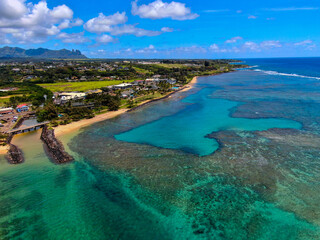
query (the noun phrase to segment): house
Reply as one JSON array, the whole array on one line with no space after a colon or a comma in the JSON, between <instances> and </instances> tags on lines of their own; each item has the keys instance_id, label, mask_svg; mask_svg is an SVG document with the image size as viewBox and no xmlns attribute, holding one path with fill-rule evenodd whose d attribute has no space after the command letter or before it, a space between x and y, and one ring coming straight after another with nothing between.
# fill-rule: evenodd
<instances>
[{"instance_id":1,"label":"house","mask_svg":"<svg viewBox=\"0 0 320 240\"><path fill-rule=\"evenodd\" d=\"M26 104L21 104L17 106L16 109L17 112L24 112L29 110L29 106Z\"/></svg>"},{"instance_id":2,"label":"house","mask_svg":"<svg viewBox=\"0 0 320 240\"><path fill-rule=\"evenodd\" d=\"M0 92L4 92L15 91L19 89L20 88L3 88L5 89L0 89Z\"/></svg>"},{"instance_id":3,"label":"house","mask_svg":"<svg viewBox=\"0 0 320 240\"><path fill-rule=\"evenodd\" d=\"M172 85L176 84L176 80L174 79L167 79L166 82Z\"/></svg>"},{"instance_id":4,"label":"house","mask_svg":"<svg viewBox=\"0 0 320 240\"><path fill-rule=\"evenodd\" d=\"M65 92L61 93L56 93L54 98L55 98L54 102L56 103L54 104L63 104L71 100L81 99L85 98L86 94L87 93L75 92Z\"/></svg>"},{"instance_id":5,"label":"house","mask_svg":"<svg viewBox=\"0 0 320 240\"><path fill-rule=\"evenodd\" d=\"M144 84L144 80L137 80L133 82L133 85L137 85L135 86L139 85L143 85Z\"/></svg>"},{"instance_id":6,"label":"house","mask_svg":"<svg viewBox=\"0 0 320 240\"><path fill-rule=\"evenodd\" d=\"M0 108L0 112L1 116L3 114L9 114L13 113L14 109L12 108Z\"/></svg>"},{"instance_id":7,"label":"house","mask_svg":"<svg viewBox=\"0 0 320 240\"><path fill-rule=\"evenodd\" d=\"M132 95L131 91L125 91L121 93L121 97L123 98L127 98L131 96Z\"/></svg>"},{"instance_id":8,"label":"house","mask_svg":"<svg viewBox=\"0 0 320 240\"><path fill-rule=\"evenodd\" d=\"M125 89L129 88L133 86L131 83L121 83L123 84L114 85L113 88L116 89Z\"/></svg>"},{"instance_id":9,"label":"house","mask_svg":"<svg viewBox=\"0 0 320 240\"><path fill-rule=\"evenodd\" d=\"M72 101L71 106L77 108L82 107L86 107L90 109L94 109L94 103L90 103L78 102L73 102Z\"/></svg>"}]
</instances>

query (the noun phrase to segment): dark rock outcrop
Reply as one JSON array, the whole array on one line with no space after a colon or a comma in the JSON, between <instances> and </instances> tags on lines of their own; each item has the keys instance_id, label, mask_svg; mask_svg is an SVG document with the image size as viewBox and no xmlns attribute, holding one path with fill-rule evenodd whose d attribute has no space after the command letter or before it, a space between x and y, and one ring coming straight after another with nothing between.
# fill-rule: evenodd
<instances>
[{"instance_id":1,"label":"dark rock outcrop","mask_svg":"<svg viewBox=\"0 0 320 240\"><path fill-rule=\"evenodd\" d=\"M16 146L12 144L9 144L10 147L6 156L6 158L10 164L19 164L25 161L24 160L24 159L22 151Z\"/></svg>"},{"instance_id":2,"label":"dark rock outcrop","mask_svg":"<svg viewBox=\"0 0 320 240\"><path fill-rule=\"evenodd\" d=\"M43 131L42 129L41 139L44 143L44 146L47 154L54 163L60 164L69 162L74 160L73 157L66 152L62 143L55 137L54 130L50 129L46 126L44 126Z\"/></svg>"}]
</instances>

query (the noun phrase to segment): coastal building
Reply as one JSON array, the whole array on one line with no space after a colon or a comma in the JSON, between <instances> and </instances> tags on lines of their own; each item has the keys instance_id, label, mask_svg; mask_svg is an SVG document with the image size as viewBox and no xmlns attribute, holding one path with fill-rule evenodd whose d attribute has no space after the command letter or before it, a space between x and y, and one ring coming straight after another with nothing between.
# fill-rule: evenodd
<instances>
[{"instance_id":1,"label":"coastal building","mask_svg":"<svg viewBox=\"0 0 320 240\"><path fill-rule=\"evenodd\" d=\"M132 96L132 91L124 91L121 93L121 97L124 98L128 98Z\"/></svg>"},{"instance_id":2,"label":"coastal building","mask_svg":"<svg viewBox=\"0 0 320 240\"><path fill-rule=\"evenodd\" d=\"M176 79L166 79L167 83L171 84L172 85L176 84Z\"/></svg>"},{"instance_id":3,"label":"coastal building","mask_svg":"<svg viewBox=\"0 0 320 240\"><path fill-rule=\"evenodd\" d=\"M0 92L4 92L15 91L19 89L17 88L13 87L15 88L6 88L0 89Z\"/></svg>"},{"instance_id":4,"label":"coastal building","mask_svg":"<svg viewBox=\"0 0 320 240\"><path fill-rule=\"evenodd\" d=\"M86 93L78 92L63 92L61 93L56 93L54 97L54 103L57 104L63 104L71 100L85 99Z\"/></svg>"},{"instance_id":5,"label":"coastal building","mask_svg":"<svg viewBox=\"0 0 320 240\"><path fill-rule=\"evenodd\" d=\"M0 108L0 113L1 115L5 114L9 114L13 113L14 109L12 108Z\"/></svg>"},{"instance_id":6,"label":"coastal building","mask_svg":"<svg viewBox=\"0 0 320 240\"><path fill-rule=\"evenodd\" d=\"M124 83L120 84L112 86L113 89L125 89L129 88L133 86L131 83Z\"/></svg>"},{"instance_id":7,"label":"coastal building","mask_svg":"<svg viewBox=\"0 0 320 240\"><path fill-rule=\"evenodd\" d=\"M73 102L72 101L71 106L76 108L79 107L85 107L90 109L94 109L94 103L90 103L78 102Z\"/></svg>"},{"instance_id":8,"label":"coastal building","mask_svg":"<svg viewBox=\"0 0 320 240\"><path fill-rule=\"evenodd\" d=\"M26 104L21 104L17 106L16 109L17 112L25 112L29 110L29 106Z\"/></svg>"},{"instance_id":9,"label":"coastal building","mask_svg":"<svg viewBox=\"0 0 320 240\"><path fill-rule=\"evenodd\" d=\"M137 80L133 82L133 85L137 86L138 85L143 85L145 81L143 80Z\"/></svg>"}]
</instances>

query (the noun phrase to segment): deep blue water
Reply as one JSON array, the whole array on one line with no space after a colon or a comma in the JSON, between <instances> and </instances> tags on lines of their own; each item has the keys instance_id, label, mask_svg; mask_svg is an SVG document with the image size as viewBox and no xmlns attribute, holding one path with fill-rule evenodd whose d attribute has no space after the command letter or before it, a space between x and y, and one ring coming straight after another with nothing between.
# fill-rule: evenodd
<instances>
[{"instance_id":1,"label":"deep blue water","mask_svg":"<svg viewBox=\"0 0 320 240\"><path fill-rule=\"evenodd\" d=\"M267 74L278 75L284 75L288 74L293 76L298 75L302 77L311 77L320 79L320 57L316 57L312 58L277 58L255 59L240 59L250 66L254 66L253 69L258 71L260 70L266 72Z\"/></svg>"}]
</instances>

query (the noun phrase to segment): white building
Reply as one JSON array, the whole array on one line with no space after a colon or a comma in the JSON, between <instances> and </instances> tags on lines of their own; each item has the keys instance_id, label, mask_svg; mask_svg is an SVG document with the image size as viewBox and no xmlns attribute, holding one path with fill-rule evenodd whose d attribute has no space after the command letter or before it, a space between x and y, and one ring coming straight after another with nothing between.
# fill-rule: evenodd
<instances>
[{"instance_id":1,"label":"white building","mask_svg":"<svg viewBox=\"0 0 320 240\"><path fill-rule=\"evenodd\" d=\"M125 89L129 88L133 86L131 83L121 83L123 84L114 85L113 88L116 89Z\"/></svg>"}]
</instances>

